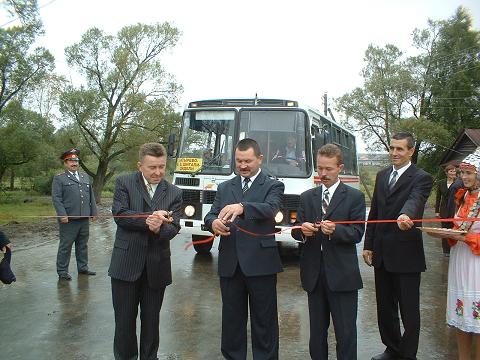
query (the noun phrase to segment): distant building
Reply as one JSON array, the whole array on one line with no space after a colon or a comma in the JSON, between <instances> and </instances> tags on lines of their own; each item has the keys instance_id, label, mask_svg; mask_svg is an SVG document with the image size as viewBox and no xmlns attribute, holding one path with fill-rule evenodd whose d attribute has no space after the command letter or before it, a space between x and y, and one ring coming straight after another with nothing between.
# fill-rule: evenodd
<instances>
[{"instance_id":1,"label":"distant building","mask_svg":"<svg viewBox=\"0 0 480 360\"><path fill-rule=\"evenodd\" d=\"M464 129L457 138L451 146L447 149L440 162L440 165L444 165L448 163L453 161L457 162L461 162L466 156L474 152L480 145L480 129Z\"/></svg>"},{"instance_id":2,"label":"distant building","mask_svg":"<svg viewBox=\"0 0 480 360\"><path fill-rule=\"evenodd\" d=\"M381 167L390 165L389 164L389 157L388 153L362 153L358 154L358 160L359 166L377 166Z\"/></svg>"}]
</instances>

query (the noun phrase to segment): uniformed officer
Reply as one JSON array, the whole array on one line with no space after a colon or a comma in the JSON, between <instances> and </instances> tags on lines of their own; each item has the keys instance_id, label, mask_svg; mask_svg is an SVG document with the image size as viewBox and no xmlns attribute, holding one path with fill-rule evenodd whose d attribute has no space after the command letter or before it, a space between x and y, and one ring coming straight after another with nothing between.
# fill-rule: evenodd
<instances>
[{"instance_id":1,"label":"uniformed officer","mask_svg":"<svg viewBox=\"0 0 480 360\"><path fill-rule=\"evenodd\" d=\"M52 185L52 199L56 212L59 217L59 227L60 239L56 262L57 272L60 280L71 280L72 278L68 271L69 262L73 243L75 243L75 251L78 273L88 275L95 275L96 273L88 269L88 249L87 244L89 236L89 218L97 215L97 210L93 192L87 175L78 171L79 165L79 155L80 151L77 149L72 149L63 153L60 158L64 161L65 172L59 174L54 177Z\"/></svg>"}]
</instances>

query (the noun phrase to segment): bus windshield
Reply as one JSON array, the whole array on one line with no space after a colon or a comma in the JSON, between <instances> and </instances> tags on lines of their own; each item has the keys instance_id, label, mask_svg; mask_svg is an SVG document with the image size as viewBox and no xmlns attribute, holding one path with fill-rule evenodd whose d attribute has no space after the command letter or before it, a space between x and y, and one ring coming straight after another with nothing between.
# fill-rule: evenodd
<instances>
[{"instance_id":1,"label":"bus windshield","mask_svg":"<svg viewBox=\"0 0 480 360\"><path fill-rule=\"evenodd\" d=\"M204 111L185 111L183 119L183 128L176 168L176 172L214 174L232 174L231 164L234 142L233 138L235 126L235 110Z\"/></svg>"},{"instance_id":2,"label":"bus windshield","mask_svg":"<svg viewBox=\"0 0 480 360\"><path fill-rule=\"evenodd\" d=\"M249 109L240 111L240 131L239 138L252 138L257 141L264 156L262 167L268 174L278 177L308 177L311 173L311 162L310 157L306 157L306 135L308 130L306 115L303 111L295 110L251 110Z\"/></svg>"}]
</instances>

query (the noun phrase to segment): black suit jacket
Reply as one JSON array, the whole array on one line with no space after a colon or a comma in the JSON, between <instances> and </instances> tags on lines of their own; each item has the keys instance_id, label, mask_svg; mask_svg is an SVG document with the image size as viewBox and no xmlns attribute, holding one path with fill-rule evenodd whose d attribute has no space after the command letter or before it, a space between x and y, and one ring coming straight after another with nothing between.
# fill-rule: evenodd
<instances>
[{"instance_id":1,"label":"black suit jacket","mask_svg":"<svg viewBox=\"0 0 480 360\"><path fill-rule=\"evenodd\" d=\"M139 279L145 267L150 287L158 289L171 284L170 240L176 236L180 229L179 221L181 213L182 194L180 189L163 179L158 185L154 197L150 199L140 171L132 174L117 178L114 195L112 209L112 215L129 215L150 214L156 210L162 210L173 211L173 222L169 224L164 223L161 227L159 234L155 234L148 229L145 217L115 217L114 219L117 224L116 236L109 271L109 275L113 278L125 281L134 281Z\"/></svg>"},{"instance_id":2,"label":"black suit jacket","mask_svg":"<svg viewBox=\"0 0 480 360\"><path fill-rule=\"evenodd\" d=\"M205 216L204 223L212 232L212 224L222 209L227 205L242 202L244 206L244 214L234 222L247 231L259 234L266 234L275 232L275 223L274 218L279 209L284 189L284 184L268 177L261 171L246 193L242 193L241 177L237 175L236 177L219 185L214 202L209 213ZM237 229L234 225L230 225L231 236L221 236L219 247L218 274L223 277L233 277L238 263L244 275L249 276L271 275L283 271L277 246L274 235L266 236L252 236Z\"/></svg>"},{"instance_id":3,"label":"black suit jacket","mask_svg":"<svg viewBox=\"0 0 480 360\"><path fill-rule=\"evenodd\" d=\"M392 191L388 190L388 182L392 167L380 171L377 176L368 220L379 220L384 219L395 220L402 214L406 214L412 219L422 219L426 202L432 187L432 179L431 175L412 164L398 179ZM390 272L402 273L419 272L425 271L426 267L422 235L416 226L421 226L421 223L416 222L414 227L406 231L400 230L396 222L388 223L367 224L364 249L373 251L373 266L377 268L383 264L386 270Z\"/></svg>"},{"instance_id":4,"label":"black suit jacket","mask_svg":"<svg viewBox=\"0 0 480 360\"><path fill-rule=\"evenodd\" d=\"M300 264L302 287L308 292L312 292L317 284L322 258L324 262L325 274L329 288L333 291L350 291L359 289L363 287L359 269L356 245L361 241L365 228L365 224L337 224L334 233L329 237L320 231L314 236L305 238L305 242L301 257ZM365 220L365 201L363 193L340 182L331 200L324 219L332 221L347 220ZM297 215L297 225L306 222L315 222L322 218L322 186L303 192L300 197L300 203ZM302 240L303 235L300 229L292 230L292 236L298 240Z\"/></svg>"}]
</instances>

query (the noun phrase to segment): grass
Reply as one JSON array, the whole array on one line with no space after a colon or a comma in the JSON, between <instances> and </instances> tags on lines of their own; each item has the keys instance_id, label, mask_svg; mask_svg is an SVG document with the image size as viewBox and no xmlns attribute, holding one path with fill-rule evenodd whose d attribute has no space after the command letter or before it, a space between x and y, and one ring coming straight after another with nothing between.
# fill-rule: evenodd
<instances>
[{"instance_id":1,"label":"grass","mask_svg":"<svg viewBox=\"0 0 480 360\"><path fill-rule=\"evenodd\" d=\"M0 224L13 223L39 223L45 219L40 216L47 216L56 215L55 211L51 202L42 197L33 197L27 202L18 202L0 203Z\"/></svg>"}]
</instances>

